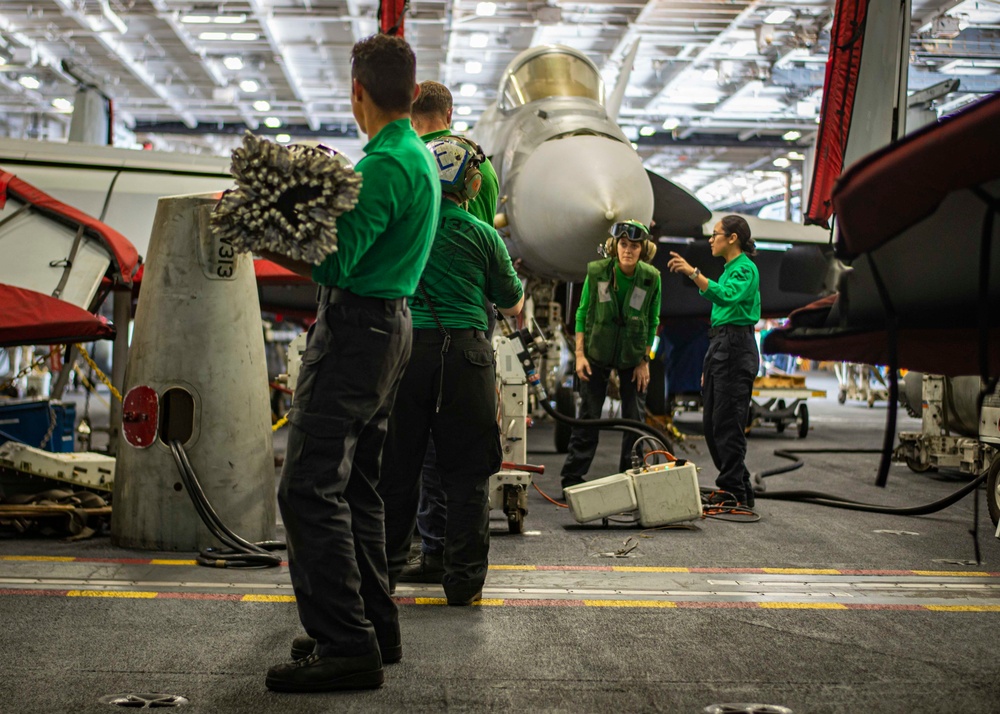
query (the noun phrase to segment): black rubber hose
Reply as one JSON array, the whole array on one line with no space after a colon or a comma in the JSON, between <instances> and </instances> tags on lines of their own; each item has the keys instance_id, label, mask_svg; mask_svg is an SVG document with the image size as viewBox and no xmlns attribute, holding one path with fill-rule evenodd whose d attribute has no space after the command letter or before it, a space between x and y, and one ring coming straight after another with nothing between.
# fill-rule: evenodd
<instances>
[{"instance_id":1,"label":"black rubber hose","mask_svg":"<svg viewBox=\"0 0 1000 714\"><path fill-rule=\"evenodd\" d=\"M284 549L285 543L277 541L250 542L237 535L224 524L208 500L180 442L172 439L170 446L172 454L185 487L200 518L213 535L230 550L207 548L202 551L196 560L198 564L208 567L237 567L254 568L275 567L281 565L281 558L269 551Z\"/></svg>"},{"instance_id":2,"label":"black rubber hose","mask_svg":"<svg viewBox=\"0 0 1000 714\"><path fill-rule=\"evenodd\" d=\"M987 474L983 474L948 496L928 504L909 507L892 507L856 501L817 491L802 490L755 492L755 497L759 499L798 501L842 509L898 515L916 516L934 513L954 504L976 489L987 478ZM881 453L881 449L856 450L852 449L817 449L775 450L774 455L794 461L790 465L769 470L761 473L762 477L785 473L801 468L805 463L794 454L805 453Z\"/></svg>"},{"instance_id":3,"label":"black rubber hose","mask_svg":"<svg viewBox=\"0 0 1000 714\"><path fill-rule=\"evenodd\" d=\"M547 413L556 420L576 427L595 428L606 430L630 432L649 436L658 441L665 450L672 451L672 445L668 437L660 430L641 421L621 418L591 419L579 419L560 414L549 404L549 400L539 398L539 402Z\"/></svg>"}]
</instances>

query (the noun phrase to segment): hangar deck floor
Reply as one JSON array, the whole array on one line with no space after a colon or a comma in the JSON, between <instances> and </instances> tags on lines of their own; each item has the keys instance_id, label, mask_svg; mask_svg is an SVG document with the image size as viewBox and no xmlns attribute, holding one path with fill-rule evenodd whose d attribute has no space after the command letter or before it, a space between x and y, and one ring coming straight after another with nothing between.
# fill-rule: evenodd
<instances>
[{"instance_id":1,"label":"hangar deck floor","mask_svg":"<svg viewBox=\"0 0 1000 714\"><path fill-rule=\"evenodd\" d=\"M974 563L972 497L932 515L915 518L862 513L761 498L756 524L703 520L690 529L646 531L626 558L606 557L641 533L639 527L582 525L532 491L524 535L509 535L503 518L494 521L490 572L482 605L466 608L444 607L440 587L399 587L405 659L387 668L385 686L372 692L280 696L264 689L265 668L286 658L290 640L299 630L286 567L261 572L196 568L187 554L120 550L103 537L75 543L0 537L0 713L106 712L108 695L165 693L186 697L191 712L701 712L711 704L741 702L781 705L798 714L828 712L1000 712L996 646L989 634L1000 626L1000 549L981 498L979 540L983 563ZM809 454L802 470L766 479L769 491L804 488L895 506L933 502L967 482L954 474L914 474L904 466L893 466L886 490L874 487L877 455ZM832 398L809 400L813 428L806 440L757 428L749 440L750 468L761 471L784 463L773 455L774 448L874 448L880 445L885 404L838 403ZM553 452L551 426L540 424L529 434L529 459L550 469L537 483L555 495L562 456ZM604 435L592 475L614 472L618 435ZM689 457L702 467L700 482L710 486L715 474L703 443L692 437ZM808 384L836 395L836 383L826 374L811 374ZM900 429L919 430L919 423L900 411ZM682 415L681 424L696 430L700 415Z\"/></svg>"}]
</instances>

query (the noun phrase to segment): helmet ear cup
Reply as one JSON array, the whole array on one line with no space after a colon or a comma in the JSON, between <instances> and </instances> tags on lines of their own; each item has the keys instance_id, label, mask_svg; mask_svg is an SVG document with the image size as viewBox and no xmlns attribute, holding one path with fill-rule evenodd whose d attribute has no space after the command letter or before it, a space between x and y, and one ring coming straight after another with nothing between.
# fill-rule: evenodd
<instances>
[{"instance_id":1,"label":"helmet ear cup","mask_svg":"<svg viewBox=\"0 0 1000 714\"><path fill-rule=\"evenodd\" d=\"M475 199L481 189L483 179L482 174L478 167L471 162L466 171L463 190L460 198L463 203Z\"/></svg>"}]
</instances>

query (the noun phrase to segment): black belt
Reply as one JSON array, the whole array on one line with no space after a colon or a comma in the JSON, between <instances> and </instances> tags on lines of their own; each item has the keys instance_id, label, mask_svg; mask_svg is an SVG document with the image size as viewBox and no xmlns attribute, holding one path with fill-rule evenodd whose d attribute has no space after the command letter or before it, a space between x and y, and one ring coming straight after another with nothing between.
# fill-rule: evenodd
<instances>
[{"instance_id":1,"label":"black belt","mask_svg":"<svg viewBox=\"0 0 1000 714\"><path fill-rule=\"evenodd\" d=\"M413 328L413 341L430 342L439 342L444 340L444 335L436 328ZM474 338L487 339L484 330L467 328L465 329L457 329L448 327L447 330L452 340L464 338Z\"/></svg>"},{"instance_id":2,"label":"black belt","mask_svg":"<svg viewBox=\"0 0 1000 714\"><path fill-rule=\"evenodd\" d=\"M317 301L321 304L325 303L332 305L339 304L362 308L394 311L401 311L407 304L407 298L383 298L358 295L346 290L335 287L325 286L320 286L317 296Z\"/></svg>"},{"instance_id":3,"label":"black belt","mask_svg":"<svg viewBox=\"0 0 1000 714\"><path fill-rule=\"evenodd\" d=\"M718 335L729 333L754 333L754 325L737 325L727 324L710 328L708 332L709 337L712 338Z\"/></svg>"}]
</instances>

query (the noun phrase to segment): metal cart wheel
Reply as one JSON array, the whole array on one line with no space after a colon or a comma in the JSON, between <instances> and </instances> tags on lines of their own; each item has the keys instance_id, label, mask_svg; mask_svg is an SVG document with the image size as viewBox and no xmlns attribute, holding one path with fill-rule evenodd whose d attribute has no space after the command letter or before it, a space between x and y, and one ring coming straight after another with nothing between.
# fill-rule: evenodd
<instances>
[{"instance_id":1,"label":"metal cart wheel","mask_svg":"<svg viewBox=\"0 0 1000 714\"><path fill-rule=\"evenodd\" d=\"M803 440L808 435L809 427L809 418L807 405L804 403L799 406L797 412L796 421L798 428L798 437Z\"/></svg>"},{"instance_id":2,"label":"metal cart wheel","mask_svg":"<svg viewBox=\"0 0 1000 714\"><path fill-rule=\"evenodd\" d=\"M511 534L519 534L523 533L525 512L520 506L520 496L521 488L509 485L504 487L504 510L507 516L508 522L508 529Z\"/></svg>"},{"instance_id":3,"label":"metal cart wheel","mask_svg":"<svg viewBox=\"0 0 1000 714\"><path fill-rule=\"evenodd\" d=\"M837 399L839 404L845 404L847 397L847 393L846 389L841 389L838 393Z\"/></svg>"},{"instance_id":4,"label":"metal cart wheel","mask_svg":"<svg viewBox=\"0 0 1000 714\"><path fill-rule=\"evenodd\" d=\"M931 464L906 457L905 462L908 468L915 473L924 473L932 470L934 468Z\"/></svg>"}]
</instances>

